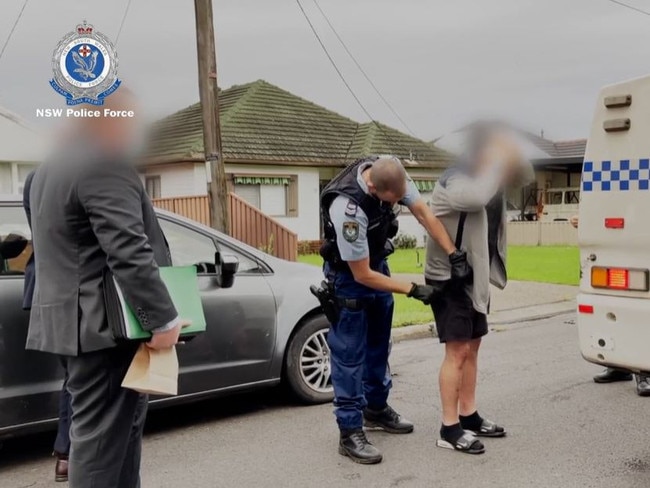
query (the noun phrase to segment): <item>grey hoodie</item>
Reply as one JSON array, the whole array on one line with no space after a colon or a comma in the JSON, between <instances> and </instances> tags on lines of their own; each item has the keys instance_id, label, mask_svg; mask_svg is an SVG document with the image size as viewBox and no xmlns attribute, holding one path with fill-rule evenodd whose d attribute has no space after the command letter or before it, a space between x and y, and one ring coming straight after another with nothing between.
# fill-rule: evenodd
<instances>
[{"instance_id":1,"label":"grey hoodie","mask_svg":"<svg viewBox=\"0 0 650 488\"><path fill-rule=\"evenodd\" d=\"M476 311L487 314L490 298L490 282L502 290L507 282L506 267L506 217L504 200L489 217L500 220L495 222L496 234L496 252L490 261L488 238L488 214L486 208L499 192L505 169L505 165L499 162L492 164L481 176L472 176L459 165L449 168L435 185L430 205L434 213L442 223L453 240L456 235L461 212L467 212L461 246L468 254L468 260L473 269L474 276L473 283L466 288ZM450 263L445 251L432 240L428 239L427 245L425 278L440 281L450 279Z\"/></svg>"}]
</instances>

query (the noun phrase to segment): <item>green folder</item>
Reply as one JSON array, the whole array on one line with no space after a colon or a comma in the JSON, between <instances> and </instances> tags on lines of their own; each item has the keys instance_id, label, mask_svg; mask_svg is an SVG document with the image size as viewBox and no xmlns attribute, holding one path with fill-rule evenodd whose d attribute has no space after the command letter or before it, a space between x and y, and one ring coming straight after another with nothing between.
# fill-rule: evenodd
<instances>
[{"instance_id":1,"label":"green folder","mask_svg":"<svg viewBox=\"0 0 650 488\"><path fill-rule=\"evenodd\" d=\"M191 325L182 329L181 336L186 337L196 335L206 330L206 321L203 309L198 283L197 270L195 266L186 266L182 267L163 267L159 268L161 279L165 284L180 318L191 321ZM136 315L127 304L121 290L114 277L111 275L106 278L104 283L107 301L107 309L110 325L117 339L136 340L143 340L151 338L151 333L143 329Z\"/></svg>"}]
</instances>

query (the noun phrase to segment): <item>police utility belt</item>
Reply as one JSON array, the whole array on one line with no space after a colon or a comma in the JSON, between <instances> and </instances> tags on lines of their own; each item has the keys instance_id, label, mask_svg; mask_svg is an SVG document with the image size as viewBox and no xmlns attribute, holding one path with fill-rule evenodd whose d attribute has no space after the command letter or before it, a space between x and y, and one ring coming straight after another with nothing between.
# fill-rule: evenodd
<instances>
[{"instance_id":1,"label":"police utility belt","mask_svg":"<svg viewBox=\"0 0 650 488\"><path fill-rule=\"evenodd\" d=\"M323 280L318 288L314 284L310 288L311 292L319 301L326 317L331 324L336 324L339 318L341 309L346 308L352 310L363 310L370 303L370 299L361 298L357 299L343 298L339 298L335 296L334 287L334 283Z\"/></svg>"}]
</instances>

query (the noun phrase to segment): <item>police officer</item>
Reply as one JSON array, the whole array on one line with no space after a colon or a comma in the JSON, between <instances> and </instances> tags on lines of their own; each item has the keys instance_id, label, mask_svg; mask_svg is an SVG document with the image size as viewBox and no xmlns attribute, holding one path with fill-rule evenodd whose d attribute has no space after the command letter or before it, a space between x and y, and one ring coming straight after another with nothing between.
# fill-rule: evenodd
<instances>
[{"instance_id":1,"label":"police officer","mask_svg":"<svg viewBox=\"0 0 650 488\"><path fill-rule=\"evenodd\" d=\"M432 237L449 255L456 278L467 278L471 272L464 253L457 250L444 228L426 205L398 158L383 156L361 160L347 167L328 184L321 194L321 207L325 229L325 240L321 249L326 277L333 285L339 316L332 326L327 338L331 353L332 380L335 396L335 413L340 431L339 453L361 464L381 463L382 455L366 438L362 425L379 428L390 433L405 434L413 431L413 426L386 403L392 382L387 368L394 301L391 293L400 293L428 304L436 290L432 286L414 284L391 278L386 259L392 251L390 240L397 232L396 215L393 209L397 203L407 206Z\"/></svg>"}]
</instances>

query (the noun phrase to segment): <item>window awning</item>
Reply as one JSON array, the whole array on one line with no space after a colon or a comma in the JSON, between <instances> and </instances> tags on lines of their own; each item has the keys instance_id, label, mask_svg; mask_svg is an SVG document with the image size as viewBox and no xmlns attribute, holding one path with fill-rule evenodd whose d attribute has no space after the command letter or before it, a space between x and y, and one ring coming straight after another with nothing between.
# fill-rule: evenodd
<instances>
[{"instance_id":1,"label":"window awning","mask_svg":"<svg viewBox=\"0 0 650 488\"><path fill-rule=\"evenodd\" d=\"M234 176L234 183L237 185L290 185L290 177L269 177L247 176Z\"/></svg>"},{"instance_id":2,"label":"window awning","mask_svg":"<svg viewBox=\"0 0 650 488\"><path fill-rule=\"evenodd\" d=\"M429 192L433 191L434 183L434 181L430 180L413 180L415 185L419 191L424 192Z\"/></svg>"}]
</instances>

